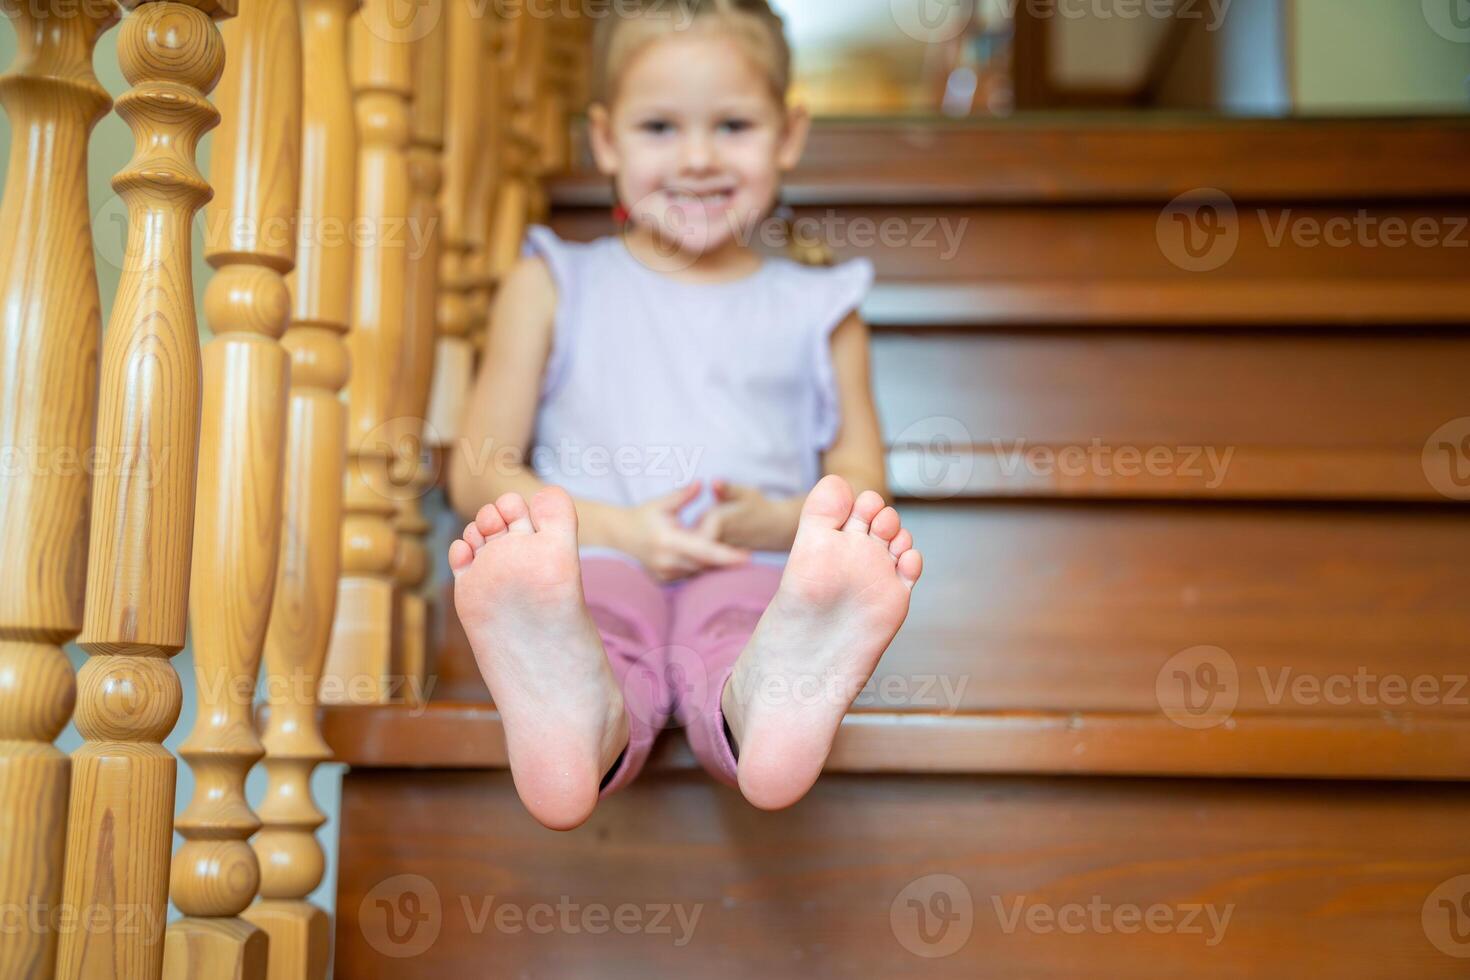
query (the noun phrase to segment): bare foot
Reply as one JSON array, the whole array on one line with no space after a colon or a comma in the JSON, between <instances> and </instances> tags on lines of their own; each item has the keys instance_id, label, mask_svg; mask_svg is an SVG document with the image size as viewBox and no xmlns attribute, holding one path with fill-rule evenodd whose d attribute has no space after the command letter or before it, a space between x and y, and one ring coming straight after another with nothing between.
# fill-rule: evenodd
<instances>
[{"instance_id":1,"label":"bare foot","mask_svg":"<svg viewBox=\"0 0 1470 980\"><path fill-rule=\"evenodd\" d=\"M820 775L842 717L863 688L907 614L911 590L922 572L922 558L896 512L876 492L866 491L855 500L847 481L829 474L810 492L802 511L798 533L777 592L736 664L722 696L722 709L739 751L738 778L741 791L752 804L763 809L781 809L802 799Z\"/></svg>"},{"instance_id":2,"label":"bare foot","mask_svg":"<svg viewBox=\"0 0 1470 980\"><path fill-rule=\"evenodd\" d=\"M577 548L577 518L572 500L561 488L549 487L534 495L529 506L519 494L509 493L483 508L448 552L455 579L455 606L503 721L512 776L522 802L537 820L551 829L569 830L584 822L596 806L601 780L628 742L628 730L623 698L584 602Z\"/></svg>"}]
</instances>

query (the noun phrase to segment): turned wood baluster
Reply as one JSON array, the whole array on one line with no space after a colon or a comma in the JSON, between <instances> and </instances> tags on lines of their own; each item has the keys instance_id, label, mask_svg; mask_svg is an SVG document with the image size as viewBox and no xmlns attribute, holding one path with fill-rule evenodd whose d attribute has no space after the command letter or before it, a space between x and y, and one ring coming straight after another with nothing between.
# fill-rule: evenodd
<instances>
[{"instance_id":1,"label":"turned wood baluster","mask_svg":"<svg viewBox=\"0 0 1470 980\"><path fill-rule=\"evenodd\" d=\"M212 152L215 197L206 211L206 259L216 270L205 291L205 316L214 336L203 352L204 389L190 602L198 712L196 725L179 751L196 778L193 799L175 825L184 839L172 865L171 897L184 918L169 925L163 973L172 980L200 977L265 978L267 935L238 916L254 899L259 882L258 861L247 840L260 826L243 793L246 774L264 752L253 725L253 698L276 577L289 360L280 342L291 306L284 276L294 266L300 135L301 51L296 0L248 0L237 19L222 26L228 61L215 98L223 118Z\"/></svg>"},{"instance_id":2,"label":"turned wood baluster","mask_svg":"<svg viewBox=\"0 0 1470 980\"><path fill-rule=\"evenodd\" d=\"M504 82L502 145L503 173L494 207L489 254L491 276L497 281L511 269L517 259L535 205L538 170L538 112L542 73L545 67L548 23L545 18L530 16L523 12L506 20L505 40L509 48L501 53L508 77Z\"/></svg>"},{"instance_id":3,"label":"turned wood baluster","mask_svg":"<svg viewBox=\"0 0 1470 980\"><path fill-rule=\"evenodd\" d=\"M268 785L259 813L263 826L253 843L260 865L260 899L243 916L268 934L270 980L324 980L329 960L330 934L327 913L305 900L322 880L326 859L315 832L326 820L311 798L311 776L319 763L331 757L316 718L317 687L326 653L337 594L347 413L338 397L350 371L344 338L350 321L353 247L347 234L355 208L356 129L347 66L347 25L357 0L302 0L301 19L305 73L297 267L287 281L292 293L292 317L283 342L291 357L282 534L275 592L265 644L269 717L263 737Z\"/></svg>"},{"instance_id":4,"label":"turned wood baluster","mask_svg":"<svg viewBox=\"0 0 1470 980\"><path fill-rule=\"evenodd\" d=\"M411 248L408 259L403 356L405 383L398 387L394 416L403 423L396 440L397 531L398 535L395 576L398 593L398 640L395 673L403 679L403 698L417 703L424 699L427 680L428 601L421 591L429 570L426 540L430 528L419 504L434 482L433 463L424 455L425 419L434 365L440 248L438 194L442 178L441 155L444 143L447 17L439 16L412 48L414 106L409 157L410 183L409 223Z\"/></svg>"},{"instance_id":5,"label":"turned wood baluster","mask_svg":"<svg viewBox=\"0 0 1470 980\"><path fill-rule=\"evenodd\" d=\"M73 755L63 904L80 914L128 915L132 928L65 930L58 941L58 977L157 978L162 966L176 765L161 743L178 718L182 688L169 658L184 645L188 604L200 409L200 362L191 270L190 225L212 192L193 162L198 141L220 118L206 96L218 80L225 61L224 46L211 16L233 16L233 1L198 7L167 0L138 4L123 20L118 45L119 63L131 87L116 100L117 111L134 132L134 156L111 183L127 206L129 235L119 285L103 345L96 438L99 465L94 477L84 624L79 644L91 656L79 673L76 724L85 741Z\"/></svg>"},{"instance_id":6,"label":"turned wood baluster","mask_svg":"<svg viewBox=\"0 0 1470 980\"><path fill-rule=\"evenodd\" d=\"M408 178L409 104L411 96L410 30L416 21L400 17L393 0L368 0L351 21L349 48L358 132L356 223L360 237L354 262L352 320L348 342L350 357L348 449L340 579L337 606L320 697L323 702L381 703L390 697L393 648L396 544L394 491L390 469L396 426L391 422L396 390L407 382L401 357L408 261Z\"/></svg>"},{"instance_id":7,"label":"turned wood baluster","mask_svg":"<svg viewBox=\"0 0 1470 980\"><path fill-rule=\"evenodd\" d=\"M118 17L111 5L72 6L61 1L33 3L5 2L15 30L19 50L11 70L0 78L0 100L11 122L10 152L0 210L0 454L0 631L0 906L14 930L0 938L0 977L50 977L55 969L56 933L45 926L61 898L70 762L52 743L71 716L76 690L72 669L60 647L82 629L91 469L85 462L95 427L100 308L91 242L86 166L89 134L112 104L91 70L95 41Z\"/></svg>"},{"instance_id":8,"label":"turned wood baluster","mask_svg":"<svg viewBox=\"0 0 1470 980\"><path fill-rule=\"evenodd\" d=\"M506 22L491 10L476 23L485 69L480 76L480 140L468 201L468 236L472 244L464 269L465 298L468 305L469 335L472 349L483 350L495 278L491 266L490 237L503 169L502 105L503 73L501 66L502 38ZM527 19L523 11L511 20Z\"/></svg>"},{"instance_id":9,"label":"turned wood baluster","mask_svg":"<svg viewBox=\"0 0 1470 980\"><path fill-rule=\"evenodd\" d=\"M446 0L447 29L446 56L449 82L445 98L445 139L443 181L439 196L441 219L439 305L437 315L439 332L428 418L430 437L441 454L459 436L460 420L472 379L474 352L471 340L471 294L474 278L474 255L486 248L483 213L476 223L469 220L473 186L488 166L489 154L482 151L487 127L485 122L487 81L495 66L481 36L482 25L476 15L476 0ZM494 16L487 11L482 18Z\"/></svg>"},{"instance_id":10,"label":"turned wood baluster","mask_svg":"<svg viewBox=\"0 0 1470 980\"><path fill-rule=\"evenodd\" d=\"M564 172L571 165L571 138L569 122L570 107L576 82L576 65L584 56L577 17L559 17L550 24L539 109L541 130L538 140L540 151L540 171L543 176Z\"/></svg>"}]
</instances>

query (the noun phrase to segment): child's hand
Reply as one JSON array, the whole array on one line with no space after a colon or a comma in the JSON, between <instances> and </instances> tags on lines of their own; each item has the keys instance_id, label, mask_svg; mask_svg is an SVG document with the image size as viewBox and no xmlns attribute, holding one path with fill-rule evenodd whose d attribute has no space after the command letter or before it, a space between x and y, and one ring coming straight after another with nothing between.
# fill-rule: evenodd
<instances>
[{"instance_id":1,"label":"child's hand","mask_svg":"<svg viewBox=\"0 0 1470 980\"><path fill-rule=\"evenodd\" d=\"M718 503L708 511L700 522L699 531L711 539L735 546L755 550L785 551L790 549L794 541L803 500L800 496L776 501L766 497L758 488L733 484L718 479L713 486Z\"/></svg>"},{"instance_id":2,"label":"child's hand","mask_svg":"<svg viewBox=\"0 0 1470 980\"><path fill-rule=\"evenodd\" d=\"M749 552L717 540L713 537L684 527L678 522L678 512L699 494L700 484L697 480L688 486L630 509L620 548L640 561L657 580L664 582L673 581L710 568L741 564L749 560Z\"/></svg>"}]
</instances>

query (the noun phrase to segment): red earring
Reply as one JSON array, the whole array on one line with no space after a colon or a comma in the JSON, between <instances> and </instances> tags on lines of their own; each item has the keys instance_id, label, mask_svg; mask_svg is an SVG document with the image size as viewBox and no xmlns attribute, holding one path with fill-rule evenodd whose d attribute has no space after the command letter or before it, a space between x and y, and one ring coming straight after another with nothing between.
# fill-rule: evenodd
<instances>
[{"instance_id":1,"label":"red earring","mask_svg":"<svg viewBox=\"0 0 1470 980\"><path fill-rule=\"evenodd\" d=\"M631 216L627 208L623 204L619 203L614 205L612 211L612 215L615 222L620 225L627 224Z\"/></svg>"}]
</instances>

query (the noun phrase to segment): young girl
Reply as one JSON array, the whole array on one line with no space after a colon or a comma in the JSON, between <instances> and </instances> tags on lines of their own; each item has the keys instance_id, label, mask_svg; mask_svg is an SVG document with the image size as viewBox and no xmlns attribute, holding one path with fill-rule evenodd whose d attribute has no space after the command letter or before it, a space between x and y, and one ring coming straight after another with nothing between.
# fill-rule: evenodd
<instances>
[{"instance_id":1,"label":"young girl","mask_svg":"<svg viewBox=\"0 0 1470 980\"><path fill-rule=\"evenodd\" d=\"M854 312L873 280L866 260L822 269L760 256L747 245L777 201L780 177L799 161L810 123L803 110L786 106L791 59L780 20L763 0L646 0L641 11L599 24L595 101L588 120L597 166L614 179L625 233L588 244L565 243L545 228L531 229L526 255L501 286L488 343L449 478L454 507L474 519L450 548L457 610L503 721L514 782L527 809L548 828L571 829L587 819L599 798L634 779L660 729L676 719L704 767L763 809L787 807L805 795L820 773L840 722L903 621L923 563L896 511L884 504L882 441L870 388L866 327ZM476 466L506 447L529 465Z\"/></svg>"}]
</instances>

